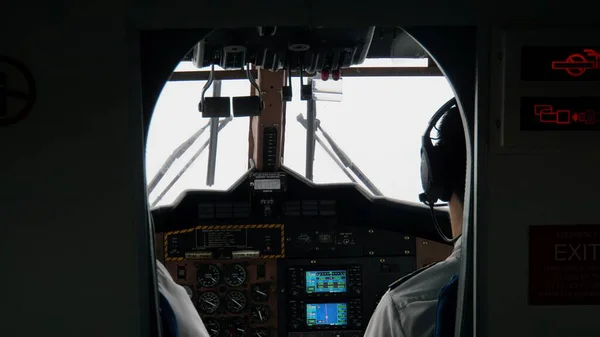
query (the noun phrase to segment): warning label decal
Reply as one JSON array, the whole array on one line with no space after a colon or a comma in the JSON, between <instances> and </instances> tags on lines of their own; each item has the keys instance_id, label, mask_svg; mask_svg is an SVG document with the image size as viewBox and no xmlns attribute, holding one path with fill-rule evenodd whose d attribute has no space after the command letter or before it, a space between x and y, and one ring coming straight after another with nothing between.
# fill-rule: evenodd
<instances>
[{"instance_id":1,"label":"warning label decal","mask_svg":"<svg viewBox=\"0 0 600 337\"><path fill-rule=\"evenodd\" d=\"M283 258L285 255L285 233L283 224L258 224L254 225L216 225L212 226L208 225L198 226L194 228L169 232L165 233L164 238L165 261L177 261L184 260L186 255L191 256L201 256L195 253L202 252L208 252L218 249L223 249L232 251L241 250L250 250L260 252L260 257L265 258Z\"/></svg>"}]
</instances>

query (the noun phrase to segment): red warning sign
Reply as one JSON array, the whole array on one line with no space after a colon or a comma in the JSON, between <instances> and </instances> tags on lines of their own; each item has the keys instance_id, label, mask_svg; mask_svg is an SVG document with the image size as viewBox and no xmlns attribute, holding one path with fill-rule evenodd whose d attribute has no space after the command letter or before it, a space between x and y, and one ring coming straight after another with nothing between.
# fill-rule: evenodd
<instances>
[{"instance_id":1,"label":"red warning sign","mask_svg":"<svg viewBox=\"0 0 600 337\"><path fill-rule=\"evenodd\" d=\"M529 260L529 305L600 305L600 225L562 225L560 226L530 226Z\"/></svg>"},{"instance_id":2,"label":"red warning sign","mask_svg":"<svg viewBox=\"0 0 600 337\"><path fill-rule=\"evenodd\" d=\"M553 70L560 70L564 71L568 74L573 77L578 77L582 75L587 71L592 70L596 70L600 68L600 53L593 49L587 48L589 49L583 49L583 53L575 53L571 54L564 60L559 60L553 61L551 66Z\"/></svg>"}]
</instances>

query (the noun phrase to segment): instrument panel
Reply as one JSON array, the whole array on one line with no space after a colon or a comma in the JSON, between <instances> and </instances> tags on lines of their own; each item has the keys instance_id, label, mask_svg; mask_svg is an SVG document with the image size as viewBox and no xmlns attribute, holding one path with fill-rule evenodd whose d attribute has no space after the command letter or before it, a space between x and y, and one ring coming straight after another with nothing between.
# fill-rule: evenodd
<instances>
[{"instance_id":1,"label":"instrument panel","mask_svg":"<svg viewBox=\"0 0 600 337\"><path fill-rule=\"evenodd\" d=\"M380 252L386 252L394 247L401 252L396 255L375 255L373 251L367 250L360 256L352 256L352 250L334 249L340 241L342 246L353 245L370 246L369 238L350 236L355 228L342 228L338 231L315 234L307 239L304 232L288 237L284 236L284 245L280 254L264 254L265 248L272 241L271 236L260 228L244 228L245 245L238 249L230 247L235 242L220 240L222 246L212 245L210 249L193 241L175 240L177 236L202 231L209 227L232 239L234 229L228 229L221 225L206 226L187 233L158 233L164 251L172 252L171 243L177 241L177 248L183 257L166 255L164 263L176 282L184 287L190 296L205 324L211 337L264 337L277 336L300 337L311 335L315 337L336 336L358 337L363 335L367 323L379 300L392 282L426 264L444 259L452 251L450 246L393 232L383 233L388 239L380 240L379 236L372 236L380 245ZM292 246L302 244L305 252L327 250L327 256L304 256L286 257L286 242ZM290 235L299 232L292 229Z\"/></svg>"},{"instance_id":2,"label":"instrument panel","mask_svg":"<svg viewBox=\"0 0 600 337\"><path fill-rule=\"evenodd\" d=\"M168 261L165 265L177 283L185 288L196 307L211 337L243 337L247 336L262 337L275 336L277 329L277 260L267 259L208 260L185 259L178 261Z\"/></svg>"},{"instance_id":3,"label":"instrument panel","mask_svg":"<svg viewBox=\"0 0 600 337\"><path fill-rule=\"evenodd\" d=\"M452 246L430 240L432 228L418 227L430 223L430 214L412 206L368 200L361 193L353 194L347 186L339 185L337 190L320 189L288 176L286 182L278 185L288 187L288 193L249 193L243 183L227 192L194 192L169 209L158 209L153 211L157 232L156 240L158 253L175 281L186 289L212 337L361 337L376 306L391 283L423 266L446 258L451 252ZM393 221L401 221L410 219L415 226L395 225L399 230L390 230ZM261 205L269 205L269 212L264 212Z\"/></svg>"}]
</instances>

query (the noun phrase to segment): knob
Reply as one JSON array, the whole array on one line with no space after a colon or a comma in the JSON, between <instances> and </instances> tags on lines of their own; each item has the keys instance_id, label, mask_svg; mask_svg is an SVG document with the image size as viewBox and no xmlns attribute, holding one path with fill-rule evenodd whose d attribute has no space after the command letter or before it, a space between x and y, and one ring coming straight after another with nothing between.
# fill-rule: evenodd
<instances>
[{"instance_id":1,"label":"knob","mask_svg":"<svg viewBox=\"0 0 600 337\"><path fill-rule=\"evenodd\" d=\"M333 70L331 73L332 78L334 81L338 81L341 77L341 73L339 69L335 69L337 70Z\"/></svg>"},{"instance_id":2,"label":"knob","mask_svg":"<svg viewBox=\"0 0 600 337\"><path fill-rule=\"evenodd\" d=\"M264 215L265 217L269 217L272 216L272 210L270 205L265 205L264 210Z\"/></svg>"},{"instance_id":3,"label":"knob","mask_svg":"<svg viewBox=\"0 0 600 337\"><path fill-rule=\"evenodd\" d=\"M191 298L193 297L193 291L189 286L185 285L183 287L190 299Z\"/></svg>"}]
</instances>

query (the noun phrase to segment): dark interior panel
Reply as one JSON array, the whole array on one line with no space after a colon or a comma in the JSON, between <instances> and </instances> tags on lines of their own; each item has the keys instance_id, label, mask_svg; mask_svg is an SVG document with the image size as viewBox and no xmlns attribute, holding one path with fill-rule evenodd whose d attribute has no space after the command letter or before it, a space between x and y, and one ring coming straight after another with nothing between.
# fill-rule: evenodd
<instances>
[{"instance_id":1,"label":"dark interior panel","mask_svg":"<svg viewBox=\"0 0 600 337\"><path fill-rule=\"evenodd\" d=\"M278 336L357 337L361 336L379 300L390 284L424 265L444 259L452 251L450 245L433 241L439 239L432 224L429 210L420 206L371 196L355 184L314 185L290 170L269 174L280 180L281 190L265 191L257 188L257 175L250 171L227 192L189 191L173 206L154 209L153 215L157 233L157 251L175 280L186 288L212 337L263 337ZM439 218L444 230L449 227L447 217L442 211Z\"/></svg>"}]
</instances>

